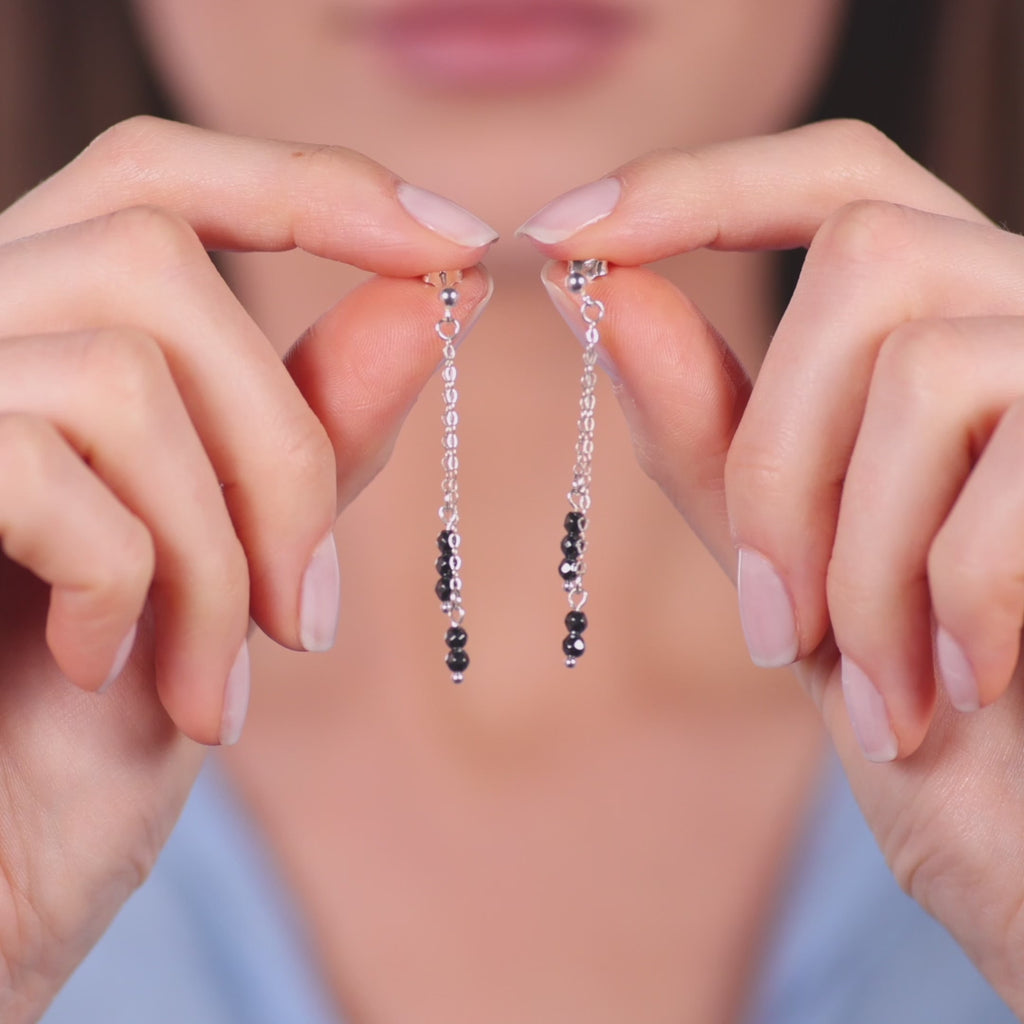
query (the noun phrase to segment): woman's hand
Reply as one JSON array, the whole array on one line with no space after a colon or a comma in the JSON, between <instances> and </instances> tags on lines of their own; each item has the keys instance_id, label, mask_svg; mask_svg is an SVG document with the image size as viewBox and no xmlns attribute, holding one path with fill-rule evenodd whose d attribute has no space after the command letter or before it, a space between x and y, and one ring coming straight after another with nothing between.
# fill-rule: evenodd
<instances>
[{"instance_id":1,"label":"woman's hand","mask_svg":"<svg viewBox=\"0 0 1024 1024\"><path fill-rule=\"evenodd\" d=\"M1019 653L1024 609L1024 239L1001 230L872 128L855 122L832 122L693 152L656 152L552 204L523 228L549 256L560 259L600 256L619 266L590 290L608 304L603 343L644 464L739 585L744 628L755 660L768 666L796 662L799 675L818 703L866 816L901 885L948 927L1011 1006L1024 1014L1024 682ZM759 250L808 246L804 271L753 386L715 330L675 287L636 265L697 248ZM565 270L545 271L555 300L569 314L576 304L561 286Z\"/></svg>"},{"instance_id":2,"label":"woman's hand","mask_svg":"<svg viewBox=\"0 0 1024 1024\"><path fill-rule=\"evenodd\" d=\"M372 161L350 151L229 137L143 117L112 128L66 168L0 215L0 588L0 1019L33 1021L153 863L201 763L201 743L234 742L241 728L248 696L247 631L251 616L274 640L296 649L324 649L332 643L338 612L338 581L332 529L338 508L354 496L385 460L402 418L439 361L438 297L415 275L476 264L494 236L484 224L438 197L409 186ZM206 249L281 250L295 247L381 274L345 297L308 330L283 364L213 267ZM486 276L474 269L460 287L463 322L474 319L490 292ZM110 693L92 693L120 676Z\"/></svg>"}]
</instances>

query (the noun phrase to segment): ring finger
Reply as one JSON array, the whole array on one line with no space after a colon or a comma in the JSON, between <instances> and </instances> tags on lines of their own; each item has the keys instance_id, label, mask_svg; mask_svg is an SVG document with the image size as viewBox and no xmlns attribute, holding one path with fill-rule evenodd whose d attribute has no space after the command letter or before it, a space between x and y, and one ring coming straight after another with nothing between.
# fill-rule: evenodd
<instances>
[{"instance_id":1,"label":"ring finger","mask_svg":"<svg viewBox=\"0 0 1024 1024\"><path fill-rule=\"evenodd\" d=\"M883 344L875 366L863 418L845 478L828 581L828 609L838 645L843 655L843 687L859 739L868 756L879 761L910 752L920 743L929 722L934 694L932 592L943 599L937 616L972 641L981 634L975 627L993 602L962 600L950 586L951 572L929 573L933 548L981 452L982 463L989 457L986 445L1001 416L1024 392L1024 319L1008 317L916 321L894 331ZM989 658L982 680L987 700L1006 686L1017 657ZM1005 617L989 624L983 634L1000 642L988 648L1005 652L1011 640L1015 651L1021 624L1008 636ZM942 565L963 562L964 528L960 526L944 541Z\"/></svg>"}]
</instances>

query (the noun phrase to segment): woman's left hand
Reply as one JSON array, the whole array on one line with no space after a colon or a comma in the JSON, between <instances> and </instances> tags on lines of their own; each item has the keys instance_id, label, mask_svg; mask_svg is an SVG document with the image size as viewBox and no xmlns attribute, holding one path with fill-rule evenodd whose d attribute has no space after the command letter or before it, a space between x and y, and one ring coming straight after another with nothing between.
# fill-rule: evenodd
<instances>
[{"instance_id":1,"label":"woman's left hand","mask_svg":"<svg viewBox=\"0 0 1024 1024\"><path fill-rule=\"evenodd\" d=\"M858 122L836 121L692 152L659 151L546 208L524 228L547 255L560 260L601 256L617 266L589 290L608 305L602 343L644 464L738 584L744 627L755 661L765 665L795 664L800 678L818 703L863 811L901 885L950 930L1013 1009L1024 1015L1024 669L1020 656L1024 603L1024 239L998 228L874 129ZM715 330L673 285L637 265L698 248L763 250L808 246L803 272L754 385ZM545 271L557 303L571 313L579 302L562 289L564 266Z\"/></svg>"}]
</instances>

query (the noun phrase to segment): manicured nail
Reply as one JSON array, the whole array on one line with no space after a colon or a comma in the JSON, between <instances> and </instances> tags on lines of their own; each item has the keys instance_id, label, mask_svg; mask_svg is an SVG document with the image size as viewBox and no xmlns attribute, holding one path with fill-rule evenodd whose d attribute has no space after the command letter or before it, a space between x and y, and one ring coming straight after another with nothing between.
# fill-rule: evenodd
<instances>
[{"instance_id":1,"label":"manicured nail","mask_svg":"<svg viewBox=\"0 0 1024 1024\"><path fill-rule=\"evenodd\" d=\"M136 623L131 628L118 647L113 664L106 679L97 692L101 693L107 690L124 669L134 645L137 633L138 624Z\"/></svg>"},{"instance_id":2,"label":"manicured nail","mask_svg":"<svg viewBox=\"0 0 1024 1024\"><path fill-rule=\"evenodd\" d=\"M576 188L555 199L523 224L516 232L543 244L552 244L562 241L611 214L619 201L622 189L621 182L616 178L605 178Z\"/></svg>"},{"instance_id":3,"label":"manicured nail","mask_svg":"<svg viewBox=\"0 0 1024 1024\"><path fill-rule=\"evenodd\" d=\"M962 648L941 625L936 632L936 656L941 677L952 704L958 710L964 712L976 711L980 708L980 694L978 685L970 663Z\"/></svg>"},{"instance_id":4,"label":"manicured nail","mask_svg":"<svg viewBox=\"0 0 1024 1024\"><path fill-rule=\"evenodd\" d=\"M793 605L784 582L773 566L764 556L750 549L739 548L737 577L741 623L751 658L760 667L779 667L791 664L797 657L799 642Z\"/></svg>"},{"instance_id":5,"label":"manicured nail","mask_svg":"<svg viewBox=\"0 0 1024 1024\"><path fill-rule=\"evenodd\" d=\"M843 655L841 662L842 690L855 735L866 759L876 762L888 762L894 760L898 752L898 743L891 726L883 697L862 669Z\"/></svg>"},{"instance_id":6,"label":"manicured nail","mask_svg":"<svg viewBox=\"0 0 1024 1024\"><path fill-rule=\"evenodd\" d=\"M452 242L468 247L477 247L490 244L499 237L497 232L487 224L466 210L441 196L402 181L397 187L397 198L408 214L424 226Z\"/></svg>"},{"instance_id":7,"label":"manicured nail","mask_svg":"<svg viewBox=\"0 0 1024 1024\"><path fill-rule=\"evenodd\" d=\"M566 305L566 295L556 284L548 280L547 276L542 275L541 281L549 295L556 310L582 345L586 346L585 325L582 318L579 314L579 299L575 300L571 310ZM621 378L617 368L612 361L603 345L599 342L597 348L597 362L607 375L613 384L621 384Z\"/></svg>"},{"instance_id":8,"label":"manicured nail","mask_svg":"<svg viewBox=\"0 0 1024 1024\"><path fill-rule=\"evenodd\" d=\"M340 602L340 577L337 551L333 532L329 532L317 547L303 576L300 599L300 641L305 650L321 652L330 649L334 643L338 625Z\"/></svg>"},{"instance_id":9,"label":"manicured nail","mask_svg":"<svg viewBox=\"0 0 1024 1024\"><path fill-rule=\"evenodd\" d=\"M245 720L250 696L250 663L248 643L243 641L229 674L225 688L219 737L220 745L229 746L235 744L240 737Z\"/></svg>"}]
</instances>

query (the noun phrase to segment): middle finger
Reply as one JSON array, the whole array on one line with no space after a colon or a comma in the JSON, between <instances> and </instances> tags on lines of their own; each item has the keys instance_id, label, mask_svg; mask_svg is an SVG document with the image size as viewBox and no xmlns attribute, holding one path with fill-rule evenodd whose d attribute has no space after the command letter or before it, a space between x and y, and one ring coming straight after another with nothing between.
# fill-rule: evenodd
<instances>
[{"instance_id":1,"label":"middle finger","mask_svg":"<svg viewBox=\"0 0 1024 1024\"><path fill-rule=\"evenodd\" d=\"M766 612L758 605L771 603L772 622L787 622L791 641L772 651L752 651L762 664L782 664L809 655L826 636L829 622L825 583L847 467L862 420L869 385L883 340L899 325L917 319L1017 314L1024 310L1024 240L994 228L885 203L861 202L846 206L828 221L812 242L797 289L773 340L725 465L727 498L734 539L741 552L740 571L741 593L752 619Z\"/></svg>"}]
</instances>

